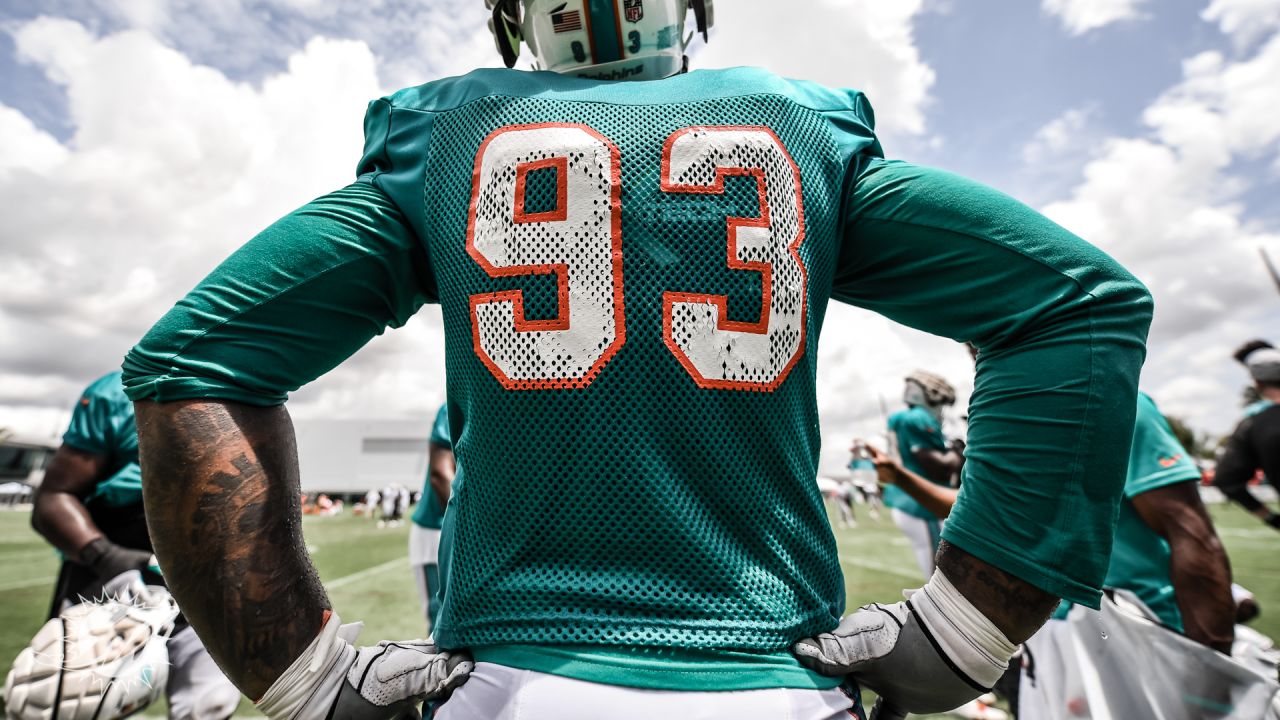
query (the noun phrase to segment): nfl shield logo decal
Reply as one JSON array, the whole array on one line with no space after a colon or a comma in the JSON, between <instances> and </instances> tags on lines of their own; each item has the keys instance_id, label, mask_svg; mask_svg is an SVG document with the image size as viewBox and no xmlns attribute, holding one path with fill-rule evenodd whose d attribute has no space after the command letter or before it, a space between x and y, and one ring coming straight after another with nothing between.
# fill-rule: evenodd
<instances>
[{"instance_id":1,"label":"nfl shield logo decal","mask_svg":"<svg viewBox=\"0 0 1280 720\"><path fill-rule=\"evenodd\" d=\"M625 18L628 22L635 23L641 20L644 14L643 0L624 0L624 4Z\"/></svg>"}]
</instances>

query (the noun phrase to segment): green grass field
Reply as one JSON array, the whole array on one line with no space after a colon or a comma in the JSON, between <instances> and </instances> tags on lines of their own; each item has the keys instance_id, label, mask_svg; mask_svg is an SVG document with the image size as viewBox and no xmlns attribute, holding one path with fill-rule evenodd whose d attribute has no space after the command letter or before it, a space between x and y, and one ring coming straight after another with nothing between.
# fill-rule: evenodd
<instances>
[{"instance_id":1,"label":"green grass field","mask_svg":"<svg viewBox=\"0 0 1280 720\"><path fill-rule=\"evenodd\" d=\"M407 562L407 528L377 529L370 520L348 515L334 518L305 518L304 529L310 552L338 612L346 621L364 620L364 641L419 637L425 630ZM0 666L3 672L44 622L58 561L50 547L30 529L28 513L0 511ZM836 530L851 608L873 600L895 601L904 587L916 587L922 582L908 545L886 515L878 522L868 520L864 507L859 507L859 528ZM1234 507L1216 506L1212 511L1231 558L1236 580L1254 591L1264 611L1252 626L1272 637L1280 637L1280 568L1274 563L1280 536ZM164 717L164 707L153 706L146 711L146 717ZM256 714L243 702L240 714L248 717Z\"/></svg>"}]
</instances>

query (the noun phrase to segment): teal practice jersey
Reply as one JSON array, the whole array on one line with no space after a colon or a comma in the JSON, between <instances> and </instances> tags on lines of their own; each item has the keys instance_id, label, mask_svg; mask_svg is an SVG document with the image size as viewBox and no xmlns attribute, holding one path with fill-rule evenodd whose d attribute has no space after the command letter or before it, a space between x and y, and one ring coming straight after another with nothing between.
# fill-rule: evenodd
<instances>
[{"instance_id":1,"label":"teal practice jersey","mask_svg":"<svg viewBox=\"0 0 1280 720\"><path fill-rule=\"evenodd\" d=\"M655 82L614 83L510 70L481 70L398 92L370 104L357 180L282 219L237 252L156 325L125 361L130 396L165 401L202 396L270 406L337 364L386 327L405 323L423 302L440 303L444 325L451 436L460 472L444 523L441 559L444 605L434 637L445 647L500 648L630 648L650 659L677 650L780 658L796 639L834 627L845 608L841 568L815 479L819 453L816 364L827 301L834 297L926 331L974 342L980 349L964 489L944 536L962 548L1052 592L1096 606L1124 475L1151 300L1143 287L1106 255L1005 195L949 174L883 159L865 96L744 68L693 72Z\"/></svg>"},{"instance_id":2,"label":"teal practice jersey","mask_svg":"<svg viewBox=\"0 0 1280 720\"><path fill-rule=\"evenodd\" d=\"M1105 582L1107 586L1132 590L1168 626L1182 632L1183 626L1170 575L1171 552L1167 541L1146 524L1133 506L1132 497L1173 484L1199 481L1201 473L1173 433L1167 421L1149 396L1140 393L1128 474L1117 523L1115 543Z\"/></svg>"},{"instance_id":3,"label":"teal practice jersey","mask_svg":"<svg viewBox=\"0 0 1280 720\"><path fill-rule=\"evenodd\" d=\"M63 442L71 447L106 458L104 474L84 502L109 507L120 507L134 505L142 501L141 474L138 462L138 443L133 406L124 391L121 371L116 371L99 378L86 388L73 411L69 426L63 437Z\"/></svg>"},{"instance_id":4,"label":"teal practice jersey","mask_svg":"<svg viewBox=\"0 0 1280 720\"><path fill-rule=\"evenodd\" d=\"M1173 433L1167 421L1149 396L1141 392L1138 402L1133 441L1124 492L1117 519L1115 541L1105 580L1105 586L1131 591L1151 609L1164 625L1182 633L1184 629L1170 573L1171 553L1169 543L1145 522L1134 507L1132 499L1144 493L1178 483L1199 481L1201 473ZM1054 616L1064 618L1071 604L1063 602Z\"/></svg>"},{"instance_id":5,"label":"teal practice jersey","mask_svg":"<svg viewBox=\"0 0 1280 720\"><path fill-rule=\"evenodd\" d=\"M424 482L421 497L411 519L416 524L427 529L441 529L445 510L430 483L430 468L428 468L427 478ZM437 446L447 449L451 448L447 410L447 404L443 404L438 410L434 419L429 441L430 445Z\"/></svg>"},{"instance_id":6,"label":"teal practice jersey","mask_svg":"<svg viewBox=\"0 0 1280 720\"><path fill-rule=\"evenodd\" d=\"M940 422L923 407L911 406L906 409L895 413L888 419L888 427L897 444L896 450L904 467L931 482L935 482L914 455L917 449L928 449L946 452L947 447ZM884 487L883 494L885 504L915 517L937 521L937 517L895 484Z\"/></svg>"}]
</instances>

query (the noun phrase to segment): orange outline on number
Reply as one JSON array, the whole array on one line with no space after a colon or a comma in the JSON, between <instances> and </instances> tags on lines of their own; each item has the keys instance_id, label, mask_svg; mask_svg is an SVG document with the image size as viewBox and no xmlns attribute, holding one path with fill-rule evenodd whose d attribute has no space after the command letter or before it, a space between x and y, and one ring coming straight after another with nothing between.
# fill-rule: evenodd
<instances>
[{"instance_id":1,"label":"orange outline on number","mask_svg":"<svg viewBox=\"0 0 1280 720\"><path fill-rule=\"evenodd\" d=\"M517 163L516 174L513 223L518 224L563 221L567 218L567 191L568 157L558 156L536 161ZM527 176L530 172L547 168L555 168L557 172L557 194L556 207L552 210L535 213L526 213L525 208L525 200Z\"/></svg>"},{"instance_id":2,"label":"orange outline on number","mask_svg":"<svg viewBox=\"0 0 1280 720\"><path fill-rule=\"evenodd\" d=\"M623 293L620 150L610 140L586 125L570 123L540 123L508 126L495 130L486 137L477 152L473 170L473 186L469 208L466 242L466 251L490 277L498 278L528 275L554 274L557 280L558 316L551 320L526 320L524 312L523 291L509 290L469 295L474 351L505 389L574 389L588 386L625 343L625 311ZM517 332L557 330L567 330L570 326L569 307L568 266L564 263L495 267L473 246L483 158L490 142L501 135L510 132L544 128L578 128L599 140L609 148L611 156L610 221L614 315L616 331L615 339L581 379L515 380L508 377L481 347L477 311L477 305L508 301L512 302L514 324ZM567 157L560 178L564 192L558 204L567 212Z\"/></svg>"},{"instance_id":3,"label":"orange outline on number","mask_svg":"<svg viewBox=\"0 0 1280 720\"><path fill-rule=\"evenodd\" d=\"M760 272L762 277L762 308L759 321L755 323L728 320L726 295L668 291L663 294L663 341L699 387L710 388L772 392L787 378L791 370L805 351L807 336L807 270L797 251L806 237L800 170L780 139L770 128L759 126L693 126L676 131L664 142L661 163L661 188L664 192L710 194L724 194L724 177L749 175L756 178L761 212L757 218L729 217L727 221L727 263L729 268ZM720 132L727 131L767 132L792 169L795 190L798 227L797 237L787 246L801 273L801 309L799 345L776 379L768 383L734 380L717 380L704 377L673 339L673 305L677 302L712 304L719 308L717 328L721 330L762 334L767 333L772 299L772 265L768 263L739 261L737 257L737 229L741 227L771 227L764 168L717 167L715 181L710 185L690 185L671 182L670 171L672 146L681 135L696 131Z\"/></svg>"}]
</instances>

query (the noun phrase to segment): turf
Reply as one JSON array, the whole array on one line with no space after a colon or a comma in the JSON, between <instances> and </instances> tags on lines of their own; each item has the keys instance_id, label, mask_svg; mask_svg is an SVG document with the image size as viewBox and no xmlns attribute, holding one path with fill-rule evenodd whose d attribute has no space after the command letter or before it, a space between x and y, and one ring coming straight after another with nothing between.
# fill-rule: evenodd
<instances>
[{"instance_id":1,"label":"turf","mask_svg":"<svg viewBox=\"0 0 1280 720\"><path fill-rule=\"evenodd\" d=\"M406 562L407 527L379 529L367 519L347 515L333 518L305 518L304 529L309 549L337 611L346 620L364 620L364 640L419 637L425 630L415 589ZM28 513L0 511L0 672L7 672L8 665L44 622L58 560L53 551L30 529ZM836 530L851 608L872 600L896 600L904 587L917 587L922 581L906 541L885 516L878 523L869 519L863 506L858 508L860 524L857 528ZM1273 562L1280 535L1234 507L1215 506L1212 511L1232 561L1236 581L1254 591L1264 611L1252 626L1271 637L1280 637L1280 572ZM163 705L149 707L145 717L164 717ZM256 715L244 702L238 715Z\"/></svg>"}]
</instances>

